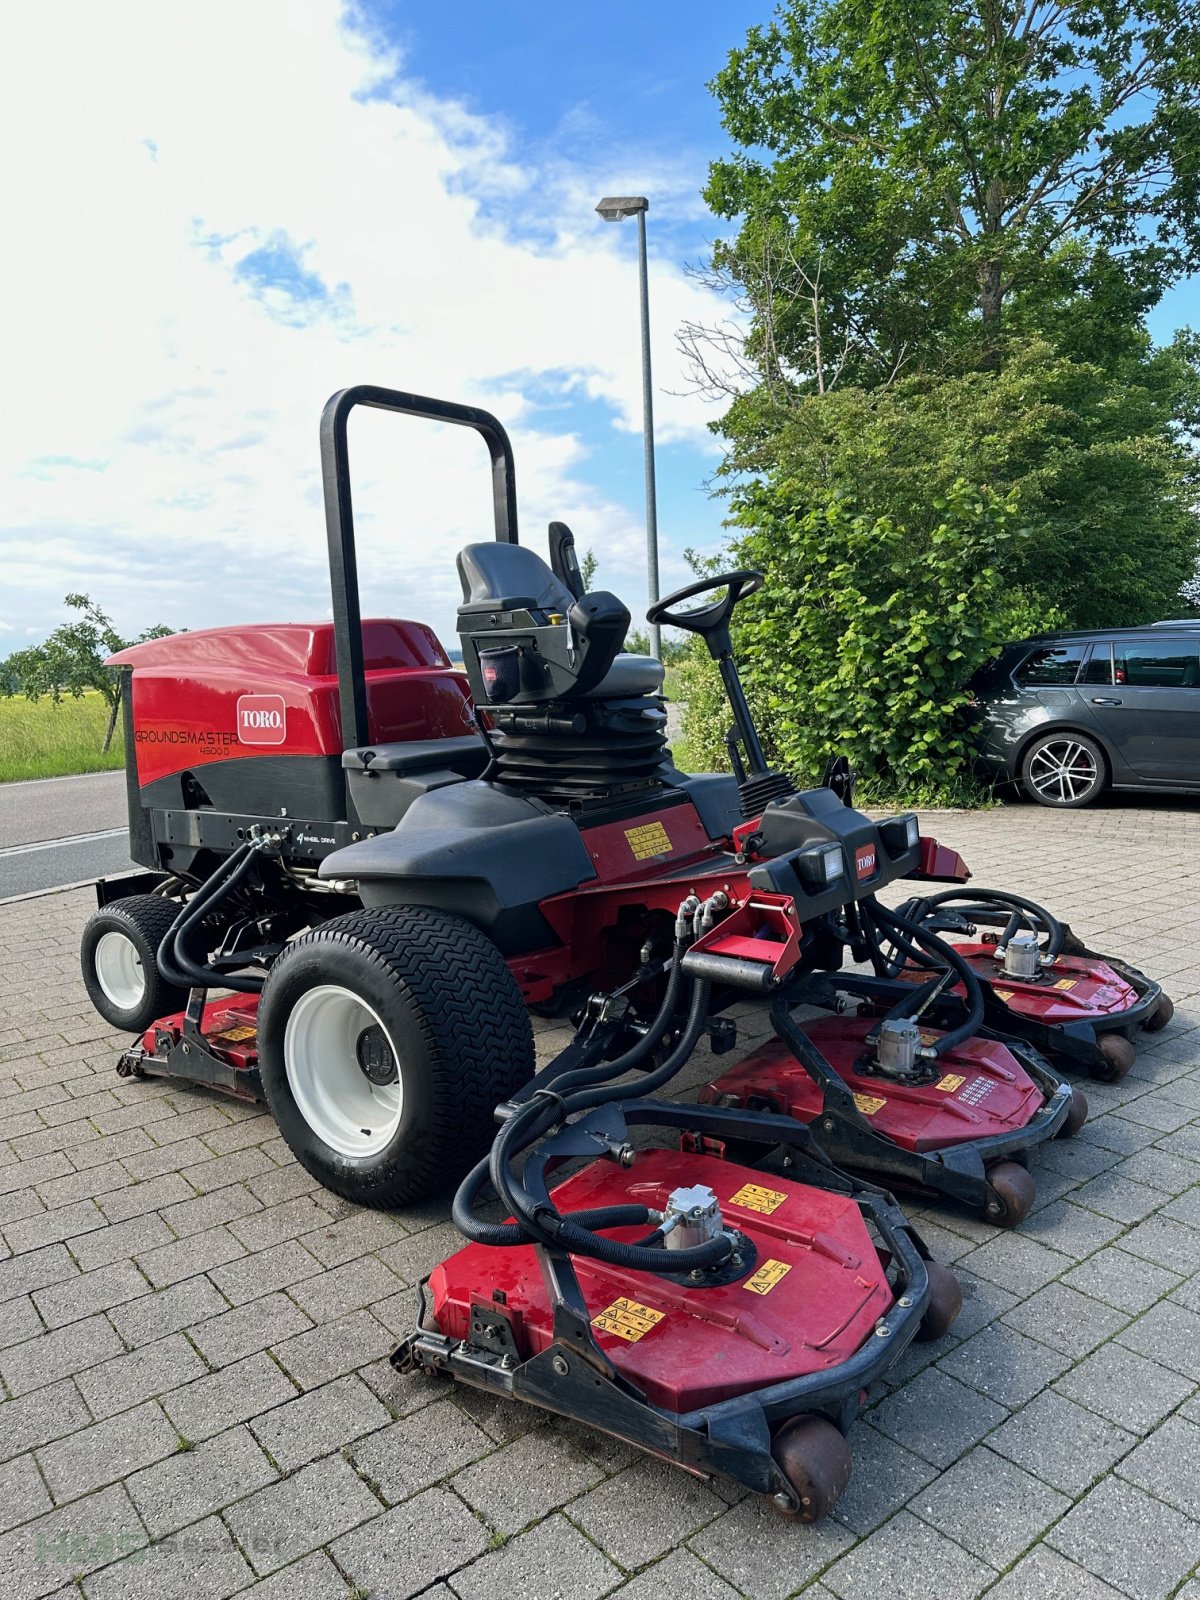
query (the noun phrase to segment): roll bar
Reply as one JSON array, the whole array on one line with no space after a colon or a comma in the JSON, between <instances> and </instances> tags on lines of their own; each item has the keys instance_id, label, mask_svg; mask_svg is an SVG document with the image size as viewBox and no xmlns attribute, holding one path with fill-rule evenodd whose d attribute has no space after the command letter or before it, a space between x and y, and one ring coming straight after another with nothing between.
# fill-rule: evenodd
<instances>
[{"instance_id":1,"label":"roll bar","mask_svg":"<svg viewBox=\"0 0 1200 1600\"><path fill-rule=\"evenodd\" d=\"M510 440L499 420L482 409L369 385L356 385L337 392L327 401L320 422L320 444L343 745L348 749L366 744L369 739L358 580L346 426L352 409L362 406L471 427L484 438L491 459L495 540L517 544L518 534L513 454Z\"/></svg>"}]
</instances>

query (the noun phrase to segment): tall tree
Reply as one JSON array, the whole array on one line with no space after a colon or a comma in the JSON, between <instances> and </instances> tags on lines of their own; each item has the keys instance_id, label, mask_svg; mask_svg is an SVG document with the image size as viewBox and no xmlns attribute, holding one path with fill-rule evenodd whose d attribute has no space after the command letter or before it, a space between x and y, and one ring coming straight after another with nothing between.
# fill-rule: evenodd
<instances>
[{"instance_id":1,"label":"tall tree","mask_svg":"<svg viewBox=\"0 0 1200 1600\"><path fill-rule=\"evenodd\" d=\"M817 389L833 366L843 380L876 385L906 366L928 368L956 355L991 365L1001 359L1006 311L1016 302L1074 290L1105 297L1126 323L1153 305L1172 281L1200 264L1200 9L1189 0L790 0L771 24L753 29L712 84L738 152L713 166L705 195L718 216L743 219L740 235L716 260L748 292L763 356L779 359Z\"/></svg>"}]
</instances>

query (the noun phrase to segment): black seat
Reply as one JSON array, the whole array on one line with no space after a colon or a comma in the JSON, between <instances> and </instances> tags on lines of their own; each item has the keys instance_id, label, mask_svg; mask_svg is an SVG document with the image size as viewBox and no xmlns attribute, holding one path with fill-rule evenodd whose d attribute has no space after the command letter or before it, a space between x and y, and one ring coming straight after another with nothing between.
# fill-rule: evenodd
<instances>
[{"instance_id":1,"label":"black seat","mask_svg":"<svg viewBox=\"0 0 1200 1600\"><path fill-rule=\"evenodd\" d=\"M470 545L461 552L457 562L464 598L458 614L465 664L479 703L529 704L573 698L622 698L659 693L663 682L663 665L651 657L621 653L629 622L629 612L615 596L603 590L576 598L539 555L524 546L494 542Z\"/></svg>"}]
</instances>

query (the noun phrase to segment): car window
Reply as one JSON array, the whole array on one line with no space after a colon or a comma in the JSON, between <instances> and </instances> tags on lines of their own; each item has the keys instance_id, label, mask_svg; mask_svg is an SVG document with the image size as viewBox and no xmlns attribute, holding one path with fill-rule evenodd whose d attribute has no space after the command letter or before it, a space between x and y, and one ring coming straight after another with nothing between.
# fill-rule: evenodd
<instances>
[{"instance_id":1,"label":"car window","mask_svg":"<svg viewBox=\"0 0 1200 1600\"><path fill-rule=\"evenodd\" d=\"M1112 646L1109 642L1095 644L1079 681L1091 685L1111 685L1113 681Z\"/></svg>"},{"instance_id":2,"label":"car window","mask_svg":"<svg viewBox=\"0 0 1200 1600\"><path fill-rule=\"evenodd\" d=\"M1040 646L1028 655L1014 673L1015 681L1022 686L1067 685L1074 683L1087 648L1086 644Z\"/></svg>"},{"instance_id":3,"label":"car window","mask_svg":"<svg viewBox=\"0 0 1200 1600\"><path fill-rule=\"evenodd\" d=\"M1114 651L1114 677L1116 682L1133 687L1151 687L1200 688L1200 655L1195 640L1176 638L1148 638L1117 642Z\"/></svg>"}]
</instances>

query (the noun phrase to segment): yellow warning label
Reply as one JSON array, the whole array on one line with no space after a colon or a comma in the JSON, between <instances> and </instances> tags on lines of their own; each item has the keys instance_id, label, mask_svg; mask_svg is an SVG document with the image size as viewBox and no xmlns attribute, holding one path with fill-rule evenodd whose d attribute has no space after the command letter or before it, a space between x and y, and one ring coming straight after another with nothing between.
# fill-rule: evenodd
<instances>
[{"instance_id":1,"label":"yellow warning label","mask_svg":"<svg viewBox=\"0 0 1200 1600\"><path fill-rule=\"evenodd\" d=\"M786 1193L751 1184L746 1184L730 1197L729 1203L766 1215L774 1213L787 1199Z\"/></svg>"},{"instance_id":2,"label":"yellow warning label","mask_svg":"<svg viewBox=\"0 0 1200 1600\"><path fill-rule=\"evenodd\" d=\"M1013 991L994 989L995 997L1006 1003L1012 1000L1013 996Z\"/></svg>"},{"instance_id":3,"label":"yellow warning label","mask_svg":"<svg viewBox=\"0 0 1200 1600\"><path fill-rule=\"evenodd\" d=\"M258 1030L253 1027L246 1027L244 1022L236 1027L227 1027L223 1034L212 1034L208 1035L214 1043L221 1043L221 1045L241 1045L249 1038L253 1038Z\"/></svg>"},{"instance_id":4,"label":"yellow warning label","mask_svg":"<svg viewBox=\"0 0 1200 1600\"><path fill-rule=\"evenodd\" d=\"M790 1264L774 1259L767 1259L745 1282L742 1287L749 1292L760 1295L766 1295L782 1280L791 1269Z\"/></svg>"},{"instance_id":5,"label":"yellow warning label","mask_svg":"<svg viewBox=\"0 0 1200 1600\"><path fill-rule=\"evenodd\" d=\"M872 1116L886 1105L886 1098L867 1095L856 1092L853 1097L856 1106L860 1112L866 1116Z\"/></svg>"},{"instance_id":6,"label":"yellow warning label","mask_svg":"<svg viewBox=\"0 0 1200 1600\"><path fill-rule=\"evenodd\" d=\"M965 1081L964 1075L946 1074L937 1083L935 1087L942 1092L951 1093L960 1088Z\"/></svg>"},{"instance_id":7,"label":"yellow warning label","mask_svg":"<svg viewBox=\"0 0 1200 1600\"><path fill-rule=\"evenodd\" d=\"M1077 980L1070 978L1063 978L1055 981L1053 987L1058 990L1069 990L1075 987Z\"/></svg>"},{"instance_id":8,"label":"yellow warning label","mask_svg":"<svg viewBox=\"0 0 1200 1600\"><path fill-rule=\"evenodd\" d=\"M599 1330L616 1336L630 1343L638 1341L664 1319L665 1313L641 1304L626 1297L620 1297L592 1320L592 1326Z\"/></svg>"},{"instance_id":9,"label":"yellow warning label","mask_svg":"<svg viewBox=\"0 0 1200 1600\"><path fill-rule=\"evenodd\" d=\"M662 822L657 821L626 830L625 835L635 860L639 861L673 852L673 846Z\"/></svg>"}]
</instances>

